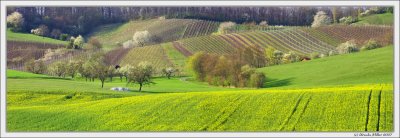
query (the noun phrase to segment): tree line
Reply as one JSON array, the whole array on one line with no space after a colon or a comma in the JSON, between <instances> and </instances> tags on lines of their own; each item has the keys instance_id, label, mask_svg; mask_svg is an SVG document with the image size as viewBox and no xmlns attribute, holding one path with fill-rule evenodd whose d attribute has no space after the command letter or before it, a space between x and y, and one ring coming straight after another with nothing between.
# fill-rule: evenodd
<instances>
[{"instance_id":1,"label":"tree line","mask_svg":"<svg viewBox=\"0 0 400 138\"><path fill-rule=\"evenodd\" d=\"M100 25L114 23L120 23L132 20L136 20L153 18L163 16L167 18L180 18L201 19L217 21L232 21L237 23L250 22L255 22L259 23L266 20L271 25L290 25L297 26L310 25L313 20L314 15L319 11L323 11L335 21L343 17L356 16L360 13L368 9L369 7L298 7L261 7L255 6L257 7L7 7L7 16L18 11L24 18L24 22L20 26L20 31L25 32L29 32L33 29L40 28L41 24L47 26L49 33L58 38L60 34L68 34L72 36L85 35L91 31L94 28Z\"/></svg>"}]
</instances>

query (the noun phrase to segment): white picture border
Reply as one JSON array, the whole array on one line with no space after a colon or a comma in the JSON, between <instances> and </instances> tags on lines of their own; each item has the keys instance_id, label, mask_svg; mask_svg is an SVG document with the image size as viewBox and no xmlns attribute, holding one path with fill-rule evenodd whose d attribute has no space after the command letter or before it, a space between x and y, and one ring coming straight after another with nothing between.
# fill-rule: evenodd
<instances>
[{"instance_id":1,"label":"white picture border","mask_svg":"<svg viewBox=\"0 0 400 138\"><path fill-rule=\"evenodd\" d=\"M196 132L156 132L152 133L148 132L136 132L129 133L125 132L121 133L97 132L90 133L60 132L31 133L17 132L14 133L6 132L6 110L6 99L5 95L6 91L6 53L5 49L6 37L6 21L6 7L9 6L303 6L374 6L394 6L394 15L395 21L394 26L395 30L394 34L395 38L394 47L394 56L395 60L394 67L394 116L393 120L394 128L394 133L386 133L391 135L391 137L399 137L399 55L399 1L111 1L113 2L107 1L1 1L1 42L1 55L1 101L1 108L0 106L1 114L1 137L356 137L354 136L363 137L359 134L368 134L372 135L375 133L361 132L340 132L336 133L330 132L284 132L280 133L276 132L247 132Z\"/></svg>"}]
</instances>

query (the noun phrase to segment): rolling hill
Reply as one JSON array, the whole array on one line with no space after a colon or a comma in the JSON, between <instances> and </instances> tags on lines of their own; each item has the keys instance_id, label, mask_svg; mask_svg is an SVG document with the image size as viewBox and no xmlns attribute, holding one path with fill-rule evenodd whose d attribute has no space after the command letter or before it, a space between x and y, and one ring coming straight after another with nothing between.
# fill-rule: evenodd
<instances>
[{"instance_id":1,"label":"rolling hill","mask_svg":"<svg viewBox=\"0 0 400 138\"><path fill-rule=\"evenodd\" d=\"M375 25L373 24L378 25L393 25L394 21L394 18L393 13L384 13L382 14L375 14L363 17L360 18L358 22L354 23L356 24L360 24Z\"/></svg>"},{"instance_id":2,"label":"rolling hill","mask_svg":"<svg viewBox=\"0 0 400 138\"><path fill-rule=\"evenodd\" d=\"M96 28L94 32L86 36L89 37L97 37L107 50L110 50L116 47L118 43L122 43L132 38L132 37L136 31L141 31L148 30L152 36L154 40L152 44L158 44L158 43L174 41L183 38L187 38L205 35L209 35L217 30L219 23L210 21L190 19L148 19L150 20L131 21L127 23L122 24L118 24L106 25Z\"/></svg>"},{"instance_id":3,"label":"rolling hill","mask_svg":"<svg viewBox=\"0 0 400 138\"><path fill-rule=\"evenodd\" d=\"M268 80L264 87L313 87L323 85L347 85L369 83L374 84L389 83L393 82L394 67L393 62L393 46L388 46L386 47L368 51L349 54L340 55L318 59L308 61L261 68L257 70L265 73Z\"/></svg>"},{"instance_id":4,"label":"rolling hill","mask_svg":"<svg viewBox=\"0 0 400 138\"><path fill-rule=\"evenodd\" d=\"M155 47L163 45L172 45L174 49L181 53L178 55L184 55L179 62L181 62L187 57L197 52L204 51L204 52L222 54L230 54L237 49L245 47L249 45L255 45L261 48L272 47L286 53L292 51L300 55L307 56L314 52L327 55L330 51L334 51L336 46L346 41L355 39L360 45L368 40L373 39L384 44L389 44L394 43L389 39L393 34L392 27L384 26L349 26L335 25L317 28L297 27L289 27L285 29L261 31L246 31L238 33L234 33L218 35L208 35L177 40L171 43L166 43L130 49L131 52L124 52L125 56L118 56L119 60L115 60L114 64L119 64L119 62L123 60L122 64L137 64L138 61L133 58L136 57L144 57L138 59L146 60L154 64L158 69L177 64L170 56L174 55L166 55L161 48L155 51L150 50L158 48L153 48ZM158 55L153 53L158 51Z\"/></svg>"}]
</instances>

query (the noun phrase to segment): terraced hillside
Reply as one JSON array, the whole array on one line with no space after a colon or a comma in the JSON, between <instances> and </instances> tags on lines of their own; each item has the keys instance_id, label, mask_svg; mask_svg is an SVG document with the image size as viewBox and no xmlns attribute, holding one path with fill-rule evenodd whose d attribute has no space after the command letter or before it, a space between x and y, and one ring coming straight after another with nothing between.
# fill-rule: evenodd
<instances>
[{"instance_id":1,"label":"terraced hillside","mask_svg":"<svg viewBox=\"0 0 400 138\"><path fill-rule=\"evenodd\" d=\"M367 25L352 25L348 26L342 25L336 25L332 26L327 26L316 28L319 30L327 34L332 37L333 37L342 41L354 40L358 43L361 44L370 39L373 39L385 45L394 43L393 42L393 26L389 26Z\"/></svg>"},{"instance_id":2,"label":"terraced hillside","mask_svg":"<svg viewBox=\"0 0 400 138\"><path fill-rule=\"evenodd\" d=\"M126 54L124 58L122 58L120 64L123 65L129 64L134 65L136 65L142 61L146 61L148 62L159 70L166 67L172 66L174 64L170 61L169 61L166 53L164 49L159 45L153 45L151 46L139 47L133 48Z\"/></svg>"},{"instance_id":3,"label":"terraced hillside","mask_svg":"<svg viewBox=\"0 0 400 138\"><path fill-rule=\"evenodd\" d=\"M293 51L299 54L303 55L307 55L313 52L323 53L327 53L331 50L334 50L334 46L322 41L310 34L300 31L296 29L289 29L285 30L280 30L264 32L262 31L256 31L240 33L236 33L220 35L215 35L192 38L182 40L175 42L177 46L175 47L186 55L191 55L187 53L193 53L201 51L222 54L233 52L235 48L239 48L244 47L248 45L254 45L265 48L269 46L273 47L276 49L286 52ZM184 52L187 50L188 52Z\"/></svg>"},{"instance_id":4,"label":"terraced hillside","mask_svg":"<svg viewBox=\"0 0 400 138\"><path fill-rule=\"evenodd\" d=\"M55 49L65 46L61 44L46 43L36 42L10 41L7 41L7 62L8 68L19 69L23 68L24 63L29 60L32 59L37 59L42 58L45 54L46 50L51 49Z\"/></svg>"},{"instance_id":5,"label":"terraced hillside","mask_svg":"<svg viewBox=\"0 0 400 138\"><path fill-rule=\"evenodd\" d=\"M157 43L173 41L184 38L194 37L204 35L208 35L214 32L217 28L219 23L215 22L201 20L187 19L149 19L151 20L136 21L132 21L128 23L122 24L117 24L101 26L94 30L97 30L87 36L92 36L97 37L106 49L111 49L115 47L118 43L122 43L132 38L132 37L136 31L140 31L147 30L153 35L154 42L151 44L157 44Z\"/></svg>"}]
</instances>

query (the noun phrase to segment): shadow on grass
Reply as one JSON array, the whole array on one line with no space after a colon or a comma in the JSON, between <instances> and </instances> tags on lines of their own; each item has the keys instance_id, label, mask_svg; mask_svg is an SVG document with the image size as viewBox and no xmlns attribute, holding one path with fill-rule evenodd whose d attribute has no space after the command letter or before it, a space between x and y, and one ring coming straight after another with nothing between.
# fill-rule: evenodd
<instances>
[{"instance_id":1,"label":"shadow on grass","mask_svg":"<svg viewBox=\"0 0 400 138\"><path fill-rule=\"evenodd\" d=\"M292 76L291 78L281 79L275 79L267 78L267 79L263 86L265 88L277 87L286 86L290 85L292 80L294 79Z\"/></svg>"}]
</instances>

